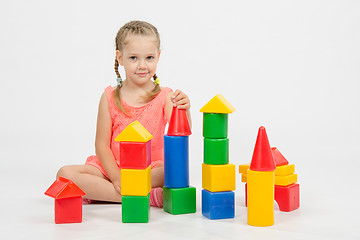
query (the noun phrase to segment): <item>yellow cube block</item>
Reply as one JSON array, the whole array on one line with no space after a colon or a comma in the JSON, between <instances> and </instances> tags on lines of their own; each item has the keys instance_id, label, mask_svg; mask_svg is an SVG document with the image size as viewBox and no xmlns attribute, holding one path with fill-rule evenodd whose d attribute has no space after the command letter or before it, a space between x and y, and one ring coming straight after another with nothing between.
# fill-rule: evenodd
<instances>
[{"instance_id":1,"label":"yellow cube block","mask_svg":"<svg viewBox=\"0 0 360 240\"><path fill-rule=\"evenodd\" d=\"M211 192L230 191L236 190L235 189L235 183L236 185L235 176L235 165L233 164L217 165L212 165L203 163L202 166L202 185L203 189L205 189Z\"/></svg>"},{"instance_id":2,"label":"yellow cube block","mask_svg":"<svg viewBox=\"0 0 360 240\"><path fill-rule=\"evenodd\" d=\"M291 175L281 176L275 176L275 185L283 186L287 186L289 185L297 182L297 174L289 174Z\"/></svg>"},{"instance_id":3,"label":"yellow cube block","mask_svg":"<svg viewBox=\"0 0 360 240\"><path fill-rule=\"evenodd\" d=\"M150 193L151 187L151 167L149 166L148 168L144 169L121 169L121 195L130 196L146 196Z\"/></svg>"},{"instance_id":4,"label":"yellow cube block","mask_svg":"<svg viewBox=\"0 0 360 240\"><path fill-rule=\"evenodd\" d=\"M293 164L289 165L280 166L276 167L275 174L275 176L283 176L293 174L295 171L295 165Z\"/></svg>"},{"instance_id":5,"label":"yellow cube block","mask_svg":"<svg viewBox=\"0 0 360 240\"><path fill-rule=\"evenodd\" d=\"M248 217L248 224L254 226L270 226L274 224L274 188L275 176L274 171L265 172L257 171L253 171L249 169L248 172L247 195Z\"/></svg>"},{"instance_id":6,"label":"yellow cube block","mask_svg":"<svg viewBox=\"0 0 360 240\"><path fill-rule=\"evenodd\" d=\"M246 164L239 165L239 173L242 174L247 174L247 171L250 167L250 163Z\"/></svg>"}]
</instances>

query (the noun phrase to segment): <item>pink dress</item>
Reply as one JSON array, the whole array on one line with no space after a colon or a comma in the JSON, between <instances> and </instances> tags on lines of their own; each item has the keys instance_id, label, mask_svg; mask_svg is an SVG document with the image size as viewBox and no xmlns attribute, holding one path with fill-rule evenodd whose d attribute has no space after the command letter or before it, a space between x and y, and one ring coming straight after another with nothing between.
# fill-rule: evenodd
<instances>
[{"instance_id":1,"label":"pink dress","mask_svg":"<svg viewBox=\"0 0 360 240\"><path fill-rule=\"evenodd\" d=\"M167 96L172 90L166 87L162 89L158 95L152 100L143 106L139 107L133 107L129 105L123 100L121 99L122 104L129 116L126 115L116 107L113 97L113 87L109 86L105 89L109 106L109 109L112 120L112 133L110 147L114 156L117 165L120 169L120 158L119 143L113 140L124 130L124 128L137 119L153 136L151 140L151 166L152 168L164 161L164 148L163 137L167 120L165 116L165 105ZM94 166L100 170L107 178L108 176L96 155L93 155L88 157L85 163L86 164Z\"/></svg>"}]
</instances>

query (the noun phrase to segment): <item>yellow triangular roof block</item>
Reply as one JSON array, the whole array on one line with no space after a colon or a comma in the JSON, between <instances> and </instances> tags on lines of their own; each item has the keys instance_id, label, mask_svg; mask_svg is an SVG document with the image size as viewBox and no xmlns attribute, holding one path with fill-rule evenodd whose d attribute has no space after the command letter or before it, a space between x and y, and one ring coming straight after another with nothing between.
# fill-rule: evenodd
<instances>
[{"instance_id":1,"label":"yellow triangular roof block","mask_svg":"<svg viewBox=\"0 0 360 240\"><path fill-rule=\"evenodd\" d=\"M125 128L115 139L115 141L132 142L147 142L151 139L154 138L139 121L134 121Z\"/></svg>"},{"instance_id":2,"label":"yellow triangular roof block","mask_svg":"<svg viewBox=\"0 0 360 240\"><path fill-rule=\"evenodd\" d=\"M221 113L226 114L231 113L235 111L235 108L227 101L223 95L219 94L214 97L204 106L200 109L200 112L209 113Z\"/></svg>"}]
</instances>

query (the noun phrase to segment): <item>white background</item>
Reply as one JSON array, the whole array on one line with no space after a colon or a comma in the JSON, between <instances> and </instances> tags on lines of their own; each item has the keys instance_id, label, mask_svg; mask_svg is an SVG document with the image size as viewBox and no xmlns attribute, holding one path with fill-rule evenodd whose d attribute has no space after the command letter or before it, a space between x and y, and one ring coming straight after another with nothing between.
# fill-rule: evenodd
<instances>
[{"instance_id":1,"label":"white background","mask_svg":"<svg viewBox=\"0 0 360 240\"><path fill-rule=\"evenodd\" d=\"M334 1L308 0L298 1L281 0L267 1L100 1L2 1L0 3L0 150L1 164L0 227L3 236L15 239L64 239L68 238L91 239L185 238L215 239L222 238L277 239L281 238L302 239L360 239L360 209L359 179L360 115L360 1ZM105 87L115 84L114 61L114 39L119 27L131 20L145 20L155 25L160 32L162 53L157 73L163 86L180 89L189 95L192 104L193 132L190 148L190 178L198 193L198 213L189 215L173 216L152 207L150 224L121 224L120 205L84 205L83 224L57 225L53 223L53 200L45 196L44 192L54 180L57 169L66 164L83 164L87 156L94 153L94 141L98 101ZM222 93L237 110L229 116L230 162L236 165L250 162L258 129L262 124L266 127L271 146L276 146L290 162L295 164L301 189L301 208L291 213L281 213L275 203L275 225L267 228L255 228L247 225L244 203L244 187L237 173L236 219L211 221L202 216L200 203L202 150L202 116L199 109L218 93Z\"/></svg>"}]
</instances>

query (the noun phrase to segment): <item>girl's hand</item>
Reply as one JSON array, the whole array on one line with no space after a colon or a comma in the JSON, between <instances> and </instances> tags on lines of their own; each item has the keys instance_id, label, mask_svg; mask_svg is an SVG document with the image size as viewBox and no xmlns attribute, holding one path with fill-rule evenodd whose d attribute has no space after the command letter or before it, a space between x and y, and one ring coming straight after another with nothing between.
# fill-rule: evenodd
<instances>
[{"instance_id":1,"label":"girl's hand","mask_svg":"<svg viewBox=\"0 0 360 240\"><path fill-rule=\"evenodd\" d=\"M190 108L190 101L187 95L180 90L176 90L173 95L172 97L172 101L175 108L176 107L180 109L184 109L189 110Z\"/></svg>"},{"instance_id":2,"label":"girl's hand","mask_svg":"<svg viewBox=\"0 0 360 240\"><path fill-rule=\"evenodd\" d=\"M112 181L114 187L116 191L120 194L121 194L121 183L120 178L118 179L116 179Z\"/></svg>"}]
</instances>

